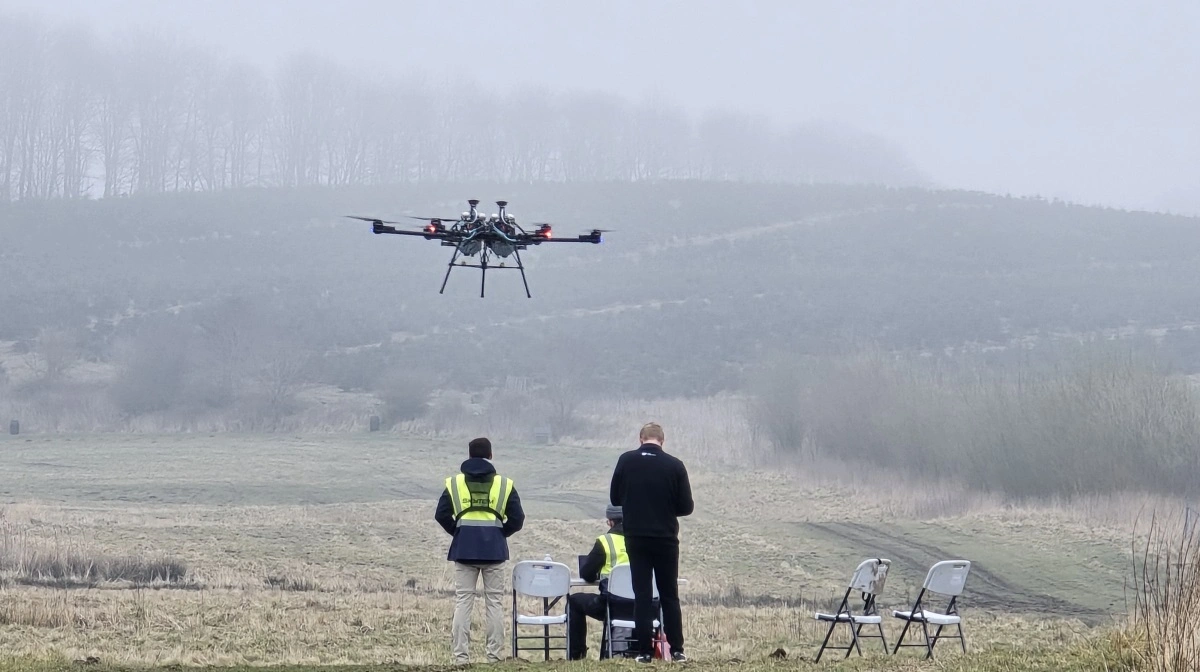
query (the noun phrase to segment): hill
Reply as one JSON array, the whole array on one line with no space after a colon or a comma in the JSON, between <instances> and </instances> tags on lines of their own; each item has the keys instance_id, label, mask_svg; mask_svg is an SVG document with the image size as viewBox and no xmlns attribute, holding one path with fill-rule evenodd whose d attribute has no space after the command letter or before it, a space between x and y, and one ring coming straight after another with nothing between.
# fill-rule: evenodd
<instances>
[{"instance_id":1,"label":"hill","mask_svg":"<svg viewBox=\"0 0 1200 672\"><path fill-rule=\"evenodd\" d=\"M490 385L505 378L567 372L592 387L641 394L705 394L737 386L745 367L771 350L817 354L835 351L849 341L869 341L889 348L936 353L1087 333L1130 331L1163 336L1183 369L1195 370L1193 324L1200 322L1200 283L1193 272L1200 257L1200 219L963 192L820 185L804 186L683 182L519 185L472 184L180 194L79 201L23 202L1 206L0 339L29 340L47 325L81 331L90 358L111 360L111 345L154 314L205 315L226 323L252 317L289 342L327 353L377 343L371 354L416 367L436 367L464 385ZM614 229L603 245L531 250L525 255L533 299L524 298L517 275L494 274L487 299L478 300L478 276L457 270L443 297L436 293L449 255L424 241L380 237L341 215L455 214L467 197L506 198L522 221L553 221L561 235L596 227Z\"/></svg>"}]
</instances>

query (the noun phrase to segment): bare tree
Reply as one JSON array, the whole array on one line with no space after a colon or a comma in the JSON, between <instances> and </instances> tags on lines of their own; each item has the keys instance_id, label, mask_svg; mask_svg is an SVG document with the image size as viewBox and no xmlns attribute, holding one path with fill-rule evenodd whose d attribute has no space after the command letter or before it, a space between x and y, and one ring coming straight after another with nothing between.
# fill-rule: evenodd
<instances>
[{"instance_id":1,"label":"bare tree","mask_svg":"<svg viewBox=\"0 0 1200 672\"><path fill-rule=\"evenodd\" d=\"M365 79L312 54L297 54L271 75L165 36L139 33L104 42L82 29L49 29L33 21L0 18L0 199L76 197L90 192L92 179L103 179L105 197L134 192L197 191L264 185L343 185L440 180L558 181L653 180L685 178L919 183L921 179L902 152L882 139L845 129L800 127L777 134L763 118L725 112L709 113L696 126L675 102L654 96L635 106L617 95L592 92L557 94L529 86L509 93L489 93L476 82L420 78ZM488 103L475 105L463 92L482 92Z\"/></svg>"},{"instance_id":2,"label":"bare tree","mask_svg":"<svg viewBox=\"0 0 1200 672\"><path fill-rule=\"evenodd\" d=\"M633 174L633 163L629 149L629 114L625 102L618 97L606 94L577 94L569 97L562 109L565 123L564 143L562 147L563 177L568 181L626 180Z\"/></svg>"},{"instance_id":3,"label":"bare tree","mask_svg":"<svg viewBox=\"0 0 1200 672\"><path fill-rule=\"evenodd\" d=\"M55 30L50 57L54 93L51 101L53 132L58 144L55 153L56 175L50 180L52 189L68 199L84 196L90 187L87 176L95 153L90 134L95 112L94 96L95 64L99 49L92 33L78 28Z\"/></svg>"},{"instance_id":4,"label":"bare tree","mask_svg":"<svg viewBox=\"0 0 1200 672\"><path fill-rule=\"evenodd\" d=\"M77 338L67 330L59 328L42 328L37 335L37 347L25 356L26 364L45 382L58 382L63 375L78 359L79 348Z\"/></svg>"},{"instance_id":5,"label":"bare tree","mask_svg":"<svg viewBox=\"0 0 1200 672\"><path fill-rule=\"evenodd\" d=\"M171 409L181 402L185 389L189 367L189 340L187 331L174 324L150 324L141 328L136 336L117 343L115 350L121 370L110 391L113 399L121 410L132 415L138 415Z\"/></svg>"},{"instance_id":6,"label":"bare tree","mask_svg":"<svg viewBox=\"0 0 1200 672\"><path fill-rule=\"evenodd\" d=\"M17 34L19 29L16 21L0 16L0 199L7 201L13 198L13 177L16 161L16 142L17 132L16 113L22 103L17 97L19 92L15 84L18 77L20 63Z\"/></svg>"},{"instance_id":7,"label":"bare tree","mask_svg":"<svg viewBox=\"0 0 1200 672\"><path fill-rule=\"evenodd\" d=\"M243 379L252 365L254 344L263 340L263 329L258 311L249 301L239 298L228 298L197 316L197 324L200 337L196 346L202 349L197 353L201 368L209 378L210 397L215 401L229 401L238 396Z\"/></svg>"},{"instance_id":8,"label":"bare tree","mask_svg":"<svg viewBox=\"0 0 1200 672\"><path fill-rule=\"evenodd\" d=\"M581 384L579 375L559 375L549 379L541 391L549 410L547 418L552 433L557 439L579 429L580 421L576 413L580 405L585 399L585 387Z\"/></svg>"},{"instance_id":9,"label":"bare tree","mask_svg":"<svg viewBox=\"0 0 1200 672\"><path fill-rule=\"evenodd\" d=\"M661 98L651 98L639 106L634 117L632 131L632 153L635 163L632 179L641 180L670 179L688 176L689 148L692 143L691 124L681 107Z\"/></svg>"},{"instance_id":10,"label":"bare tree","mask_svg":"<svg viewBox=\"0 0 1200 672\"><path fill-rule=\"evenodd\" d=\"M764 119L731 112L713 112L704 116L698 128L698 141L706 169L704 178L721 180L755 180L765 177L762 157L771 155L772 139L769 126Z\"/></svg>"},{"instance_id":11,"label":"bare tree","mask_svg":"<svg viewBox=\"0 0 1200 672\"><path fill-rule=\"evenodd\" d=\"M226 70L223 84L219 87L220 97L217 102L221 107L220 116L226 121L222 161L227 178L223 184L231 188L239 188L262 183L262 164L267 152L264 134L270 113L271 100L269 82L260 72L246 65L234 63Z\"/></svg>"},{"instance_id":12,"label":"bare tree","mask_svg":"<svg viewBox=\"0 0 1200 672\"><path fill-rule=\"evenodd\" d=\"M31 198L44 197L40 189L45 170L39 170L39 160L52 152L42 144L54 140L44 128L46 116L46 31L43 26L28 20L17 20L10 25L8 33L0 44L4 50L2 59L3 78L0 82L0 91L5 91L6 103L3 126L5 130L2 154L5 158L3 192L10 198Z\"/></svg>"},{"instance_id":13,"label":"bare tree","mask_svg":"<svg viewBox=\"0 0 1200 672\"><path fill-rule=\"evenodd\" d=\"M341 76L327 83L332 89L327 95L334 96L327 120L328 133L322 135L327 173L326 183L333 185L363 184L367 182L367 170L371 136L368 129L369 109L371 98L369 90L363 83Z\"/></svg>"},{"instance_id":14,"label":"bare tree","mask_svg":"<svg viewBox=\"0 0 1200 672\"><path fill-rule=\"evenodd\" d=\"M502 111L501 142L503 162L500 170L504 179L520 182L539 182L559 177L553 170L562 139L561 117L558 112L554 96L543 88L526 87L513 92Z\"/></svg>"},{"instance_id":15,"label":"bare tree","mask_svg":"<svg viewBox=\"0 0 1200 672\"><path fill-rule=\"evenodd\" d=\"M127 192L132 186L129 182L131 137L134 115L132 96L132 74L129 69L129 61L134 56L121 48L113 48L97 57L100 61L96 70L96 83L99 90L95 100L96 113L93 119L94 130L92 136L99 146L104 183L103 196L110 197Z\"/></svg>"},{"instance_id":16,"label":"bare tree","mask_svg":"<svg viewBox=\"0 0 1200 672\"><path fill-rule=\"evenodd\" d=\"M153 35L143 35L134 42L131 66L134 75L131 88L136 115L133 134L135 185L138 192L162 192L173 186L172 154L176 149L181 118L183 75L181 52L172 43Z\"/></svg>"},{"instance_id":17,"label":"bare tree","mask_svg":"<svg viewBox=\"0 0 1200 672\"><path fill-rule=\"evenodd\" d=\"M309 353L298 348L285 345L266 349L259 356L255 374L255 379L263 396L263 400L273 422L276 422L289 411L303 382L303 373L309 361Z\"/></svg>"},{"instance_id":18,"label":"bare tree","mask_svg":"<svg viewBox=\"0 0 1200 672\"><path fill-rule=\"evenodd\" d=\"M382 418L390 424L416 419L424 415L429 406L434 387L434 376L427 372L412 370L406 367L390 369L375 386L376 393L383 402Z\"/></svg>"},{"instance_id":19,"label":"bare tree","mask_svg":"<svg viewBox=\"0 0 1200 672\"><path fill-rule=\"evenodd\" d=\"M221 138L225 124L219 102L224 64L214 55L194 49L189 49L182 53L180 70L183 75L180 90L181 122L173 154L173 181L175 190L190 191L204 191L220 189L225 175L218 176L218 168L223 163L220 156Z\"/></svg>"},{"instance_id":20,"label":"bare tree","mask_svg":"<svg viewBox=\"0 0 1200 672\"><path fill-rule=\"evenodd\" d=\"M300 186L321 184L326 176L326 166L323 159L324 140L329 137L333 125L339 92L337 84L341 75L331 64L311 54L300 54L288 60L278 73L276 79L278 109L273 118L275 125L275 157L279 180L282 184Z\"/></svg>"}]
</instances>

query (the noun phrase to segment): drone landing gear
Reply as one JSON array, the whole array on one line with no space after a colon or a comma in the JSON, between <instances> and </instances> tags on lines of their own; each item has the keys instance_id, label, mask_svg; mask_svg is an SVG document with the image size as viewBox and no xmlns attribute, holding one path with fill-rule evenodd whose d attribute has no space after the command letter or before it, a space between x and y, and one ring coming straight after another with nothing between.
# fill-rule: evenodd
<instances>
[{"instance_id":1,"label":"drone landing gear","mask_svg":"<svg viewBox=\"0 0 1200 672\"><path fill-rule=\"evenodd\" d=\"M488 268L499 269L505 269L514 268L520 271L527 298L532 298L528 285L522 262L518 250L512 250L517 264L511 267L502 265L489 265L488 260L491 254L490 250L485 247L480 251L480 262L476 264L470 264L463 262L459 262L458 266L476 268L481 269L481 278L480 297L484 298L485 294L486 272ZM460 253L460 249L456 247L449 263L439 294L444 292L450 273L455 267L455 262Z\"/></svg>"},{"instance_id":2,"label":"drone landing gear","mask_svg":"<svg viewBox=\"0 0 1200 672\"><path fill-rule=\"evenodd\" d=\"M531 298L531 296L528 285L519 253L519 250L514 250L514 255L517 262L517 267L520 271L523 284L528 298Z\"/></svg>"},{"instance_id":3,"label":"drone landing gear","mask_svg":"<svg viewBox=\"0 0 1200 672\"><path fill-rule=\"evenodd\" d=\"M449 275L454 267L454 262L457 257L459 253L459 249L456 245L451 260L450 260L447 271L444 277L443 283L439 292L439 294L443 293L448 280Z\"/></svg>"}]
</instances>

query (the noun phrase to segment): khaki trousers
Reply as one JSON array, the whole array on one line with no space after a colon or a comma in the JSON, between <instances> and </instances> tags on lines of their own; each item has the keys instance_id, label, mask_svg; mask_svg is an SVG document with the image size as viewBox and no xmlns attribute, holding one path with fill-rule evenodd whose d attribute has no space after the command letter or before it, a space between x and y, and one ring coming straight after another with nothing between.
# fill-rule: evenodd
<instances>
[{"instance_id":1,"label":"khaki trousers","mask_svg":"<svg viewBox=\"0 0 1200 672\"><path fill-rule=\"evenodd\" d=\"M469 663L470 627L478 580L482 576L486 614L486 654L489 662L499 662L502 658L502 650L505 632L504 613L502 602L504 585L503 564L487 565L474 565L455 563L456 604L451 628L453 651L456 663Z\"/></svg>"}]
</instances>

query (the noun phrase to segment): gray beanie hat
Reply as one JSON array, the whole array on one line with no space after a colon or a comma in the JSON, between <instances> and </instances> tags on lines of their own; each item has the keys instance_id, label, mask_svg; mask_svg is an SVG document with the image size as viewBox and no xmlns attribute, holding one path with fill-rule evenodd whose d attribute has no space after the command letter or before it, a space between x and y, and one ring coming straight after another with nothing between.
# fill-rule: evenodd
<instances>
[{"instance_id":1,"label":"gray beanie hat","mask_svg":"<svg viewBox=\"0 0 1200 672\"><path fill-rule=\"evenodd\" d=\"M606 509L606 519L611 520L623 520L623 514L622 507L609 505Z\"/></svg>"}]
</instances>

